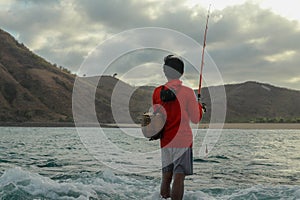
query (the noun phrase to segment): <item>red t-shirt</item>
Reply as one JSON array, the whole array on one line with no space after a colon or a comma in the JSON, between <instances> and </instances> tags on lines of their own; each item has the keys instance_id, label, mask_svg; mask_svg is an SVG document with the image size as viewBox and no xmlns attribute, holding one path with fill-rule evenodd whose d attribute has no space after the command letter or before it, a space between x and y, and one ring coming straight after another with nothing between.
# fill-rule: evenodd
<instances>
[{"instance_id":1,"label":"red t-shirt","mask_svg":"<svg viewBox=\"0 0 300 200\"><path fill-rule=\"evenodd\" d=\"M182 85L182 82L179 80L171 80L164 85L164 89L171 88L176 91L176 100L167 102L162 102L160 96L162 86L155 88L152 99L154 110L157 110L162 104L163 108L158 110L166 116L166 122L164 128L163 136L160 141L161 147L174 147L179 148L188 147L192 147L193 139L192 131L190 126L190 122L197 123L201 120L202 116L202 108L201 104L197 102L195 92L190 88Z\"/></svg>"}]
</instances>

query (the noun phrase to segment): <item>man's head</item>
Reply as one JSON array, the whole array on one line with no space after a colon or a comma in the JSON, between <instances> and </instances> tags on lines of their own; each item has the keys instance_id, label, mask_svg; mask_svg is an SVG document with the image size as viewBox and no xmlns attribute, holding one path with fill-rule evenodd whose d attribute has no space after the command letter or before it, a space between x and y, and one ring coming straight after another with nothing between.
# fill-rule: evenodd
<instances>
[{"instance_id":1,"label":"man's head","mask_svg":"<svg viewBox=\"0 0 300 200\"><path fill-rule=\"evenodd\" d=\"M163 68L165 75L168 79L179 79L182 75L184 72L184 65L183 61L179 58L173 55L169 55L164 58L164 64Z\"/></svg>"}]
</instances>

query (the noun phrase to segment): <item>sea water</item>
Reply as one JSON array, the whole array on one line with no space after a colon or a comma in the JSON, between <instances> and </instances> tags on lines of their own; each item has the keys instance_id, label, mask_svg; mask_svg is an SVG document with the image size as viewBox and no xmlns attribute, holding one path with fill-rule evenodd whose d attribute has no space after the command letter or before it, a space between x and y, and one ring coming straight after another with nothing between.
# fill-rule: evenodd
<instances>
[{"instance_id":1,"label":"sea water","mask_svg":"<svg viewBox=\"0 0 300 200\"><path fill-rule=\"evenodd\" d=\"M134 133L139 133L138 129L133 128L124 130L113 128L103 129L105 140L123 151L116 151L112 148L102 146L95 152L84 140L98 131L94 128L83 128L80 135L75 128L33 128L11 127L0 127L0 199L63 199L143 199L154 200L159 199L160 178L161 174L159 156L159 145L158 141L149 141L142 137L135 137ZM194 175L186 177L184 199L188 200L207 199L233 200L248 199L288 199L293 200L300 199L300 130L229 130L224 130L215 145L205 157L201 157L197 152L202 143L207 130L196 130L194 146ZM132 156L125 161L124 153ZM100 140L96 136L94 141ZM86 137L81 134L86 132ZM134 155L145 155L144 157Z\"/></svg>"}]
</instances>

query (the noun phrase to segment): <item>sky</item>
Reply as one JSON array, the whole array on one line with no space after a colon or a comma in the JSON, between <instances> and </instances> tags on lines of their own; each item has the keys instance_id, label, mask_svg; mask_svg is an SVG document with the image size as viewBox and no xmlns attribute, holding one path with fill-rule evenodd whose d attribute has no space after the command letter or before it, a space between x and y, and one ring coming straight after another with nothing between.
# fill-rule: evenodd
<instances>
[{"instance_id":1,"label":"sky","mask_svg":"<svg viewBox=\"0 0 300 200\"><path fill-rule=\"evenodd\" d=\"M247 81L256 81L271 84L277 86L300 90L300 11L300 1L290 0L191 0L146 0L142 1L134 0L67 0L63 1L57 0L0 0L0 28L12 34L20 43L24 43L27 47L50 62L69 69L74 73L80 73L80 67L97 47L111 38L125 31L145 27L159 27L179 32L202 44L208 7L211 5L206 44L206 61L217 68L222 78L224 84L239 83ZM116 73L124 80L136 85L142 85L146 83L155 83L157 71L150 73L151 70L161 68L162 58L169 52L159 49L140 49L120 56L112 62L110 66L105 68L104 72L108 74ZM198 71L187 69L185 75L185 80L193 87L197 87L199 76ZM221 84L208 79L210 78L209 64L204 66L203 76L207 85ZM126 43L121 45L134 45L141 38L133 37L127 37ZM182 44L170 39L169 49Z\"/></svg>"}]
</instances>

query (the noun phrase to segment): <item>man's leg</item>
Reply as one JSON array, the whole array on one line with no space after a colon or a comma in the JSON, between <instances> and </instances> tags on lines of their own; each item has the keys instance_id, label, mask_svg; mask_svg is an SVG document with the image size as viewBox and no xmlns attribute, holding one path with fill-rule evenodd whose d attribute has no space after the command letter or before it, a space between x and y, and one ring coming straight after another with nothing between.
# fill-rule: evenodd
<instances>
[{"instance_id":1,"label":"man's leg","mask_svg":"<svg viewBox=\"0 0 300 200\"><path fill-rule=\"evenodd\" d=\"M172 171L167 171L169 172L163 172L162 175L161 192L160 190L161 197L166 198L167 198L171 197L170 192L170 186L172 179L173 174Z\"/></svg>"},{"instance_id":2,"label":"man's leg","mask_svg":"<svg viewBox=\"0 0 300 200\"><path fill-rule=\"evenodd\" d=\"M174 180L173 182L171 196L172 200L182 200L184 192L184 186L185 174L183 173L176 173L174 176Z\"/></svg>"}]
</instances>

